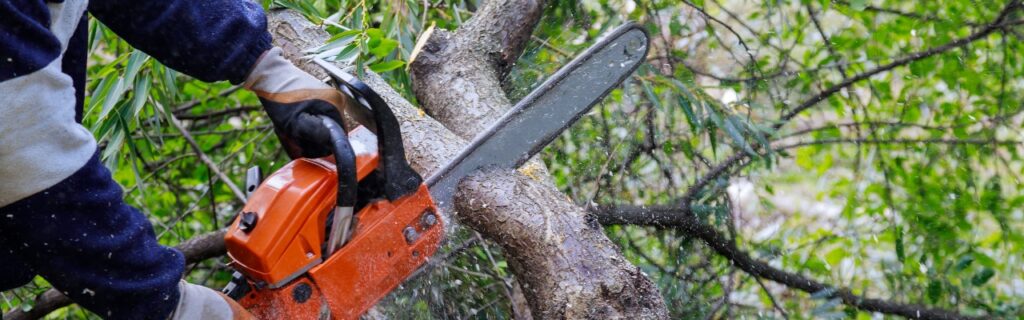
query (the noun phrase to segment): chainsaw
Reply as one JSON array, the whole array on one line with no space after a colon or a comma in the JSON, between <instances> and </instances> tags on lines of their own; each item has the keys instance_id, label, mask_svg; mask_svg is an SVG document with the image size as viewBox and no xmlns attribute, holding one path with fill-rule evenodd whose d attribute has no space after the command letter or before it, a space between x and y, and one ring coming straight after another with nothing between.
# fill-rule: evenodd
<instances>
[{"instance_id":1,"label":"chainsaw","mask_svg":"<svg viewBox=\"0 0 1024 320\"><path fill-rule=\"evenodd\" d=\"M250 168L246 178L247 202L224 235L231 267L237 270L224 292L260 319L357 319L424 265L438 249L444 236L445 212L450 212L458 181L481 168L518 168L563 132L631 74L644 60L649 46L646 31L631 23L615 28L541 84L488 129L478 135L455 158L425 180L407 163L399 125L388 104L364 82L323 60L314 59L330 76L330 82L352 102L345 112L357 113L361 119L373 119L349 130L327 117L320 119L331 135L332 156L313 159L294 159L263 180L259 167Z\"/></svg>"}]
</instances>

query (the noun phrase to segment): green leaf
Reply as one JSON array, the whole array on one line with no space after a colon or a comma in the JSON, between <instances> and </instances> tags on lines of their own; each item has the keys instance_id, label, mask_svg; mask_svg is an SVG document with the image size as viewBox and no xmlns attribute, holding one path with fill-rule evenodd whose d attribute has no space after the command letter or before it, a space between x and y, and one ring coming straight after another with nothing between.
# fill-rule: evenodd
<instances>
[{"instance_id":1,"label":"green leaf","mask_svg":"<svg viewBox=\"0 0 1024 320\"><path fill-rule=\"evenodd\" d=\"M956 271L962 271L968 268L974 261L975 260L973 255L971 254L965 254L959 259L954 267Z\"/></svg>"},{"instance_id":2,"label":"green leaf","mask_svg":"<svg viewBox=\"0 0 1024 320\"><path fill-rule=\"evenodd\" d=\"M691 132L695 134L704 127L699 115L695 111L693 107L693 103L700 103L689 90L688 90L683 82L673 79L672 82L679 93L682 93L677 98L678 101L691 128Z\"/></svg>"},{"instance_id":3,"label":"green leaf","mask_svg":"<svg viewBox=\"0 0 1024 320\"><path fill-rule=\"evenodd\" d=\"M375 72L380 73L396 69L401 67L405 65L405 62L400 60L390 60L392 61L387 61L374 64L369 66L370 69Z\"/></svg>"},{"instance_id":4,"label":"green leaf","mask_svg":"<svg viewBox=\"0 0 1024 320\"><path fill-rule=\"evenodd\" d=\"M676 98L683 112L690 127L692 133L696 134L701 127L699 119L698 120L696 116L691 105L690 100L686 99L682 95Z\"/></svg>"},{"instance_id":5,"label":"green leaf","mask_svg":"<svg viewBox=\"0 0 1024 320\"><path fill-rule=\"evenodd\" d=\"M343 51L357 47L352 44L353 42L360 33L360 30L350 30L337 34L327 43L325 45L313 50L316 54L315 57L320 58L324 58L332 56L340 56Z\"/></svg>"},{"instance_id":6,"label":"green leaf","mask_svg":"<svg viewBox=\"0 0 1024 320\"><path fill-rule=\"evenodd\" d=\"M373 55L378 57L383 58L389 55L393 51L397 48L398 42L391 39L383 38L375 45L370 45L370 51Z\"/></svg>"},{"instance_id":7,"label":"green leaf","mask_svg":"<svg viewBox=\"0 0 1024 320\"><path fill-rule=\"evenodd\" d=\"M102 102L100 114L98 118L98 122L107 118L114 106L118 101L125 90L126 89L125 78L119 78L114 80L110 88L105 91L105 95L102 96Z\"/></svg>"},{"instance_id":8,"label":"green leaf","mask_svg":"<svg viewBox=\"0 0 1024 320\"><path fill-rule=\"evenodd\" d=\"M933 303L937 303L941 297L942 293L942 286L941 282L932 279L928 285L926 290L929 301Z\"/></svg>"},{"instance_id":9,"label":"green leaf","mask_svg":"<svg viewBox=\"0 0 1024 320\"><path fill-rule=\"evenodd\" d=\"M342 39L354 38L356 36L360 34L361 34L361 30L355 29L351 29L336 34L331 37L328 41L328 43L330 43L338 41Z\"/></svg>"},{"instance_id":10,"label":"green leaf","mask_svg":"<svg viewBox=\"0 0 1024 320\"><path fill-rule=\"evenodd\" d=\"M137 118L144 106L149 94L151 80L150 76L146 74L136 80L133 91L133 98L130 109L134 119Z\"/></svg>"},{"instance_id":11,"label":"green leaf","mask_svg":"<svg viewBox=\"0 0 1024 320\"><path fill-rule=\"evenodd\" d=\"M974 252L972 255L978 263L985 267L994 268L996 265L996 261L992 258L985 254L980 252Z\"/></svg>"},{"instance_id":12,"label":"green leaf","mask_svg":"<svg viewBox=\"0 0 1024 320\"><path fill-rule=\"evenodd\" d=\"M734 141L736 145L753 157L758 157L759 155L752 149L747 141L737 127L740 127L739 121L736 116L728 115L724 124L724 129Z\"/></svg>"},{"instance_id":13,"label":"green leaf","mask_svg":"<svg viewBox=\"0 0 1024 320\"><path fill-rule=\"evenodd\" d=\"M840 246L835 248L827 253L825 257L826 262L832 265L838 265L842 260L848 256L848 253L844 247Z\"/></svg>"},{"instance_id":14,"label":"green leaf","mask_svg":"<svg viewBox=\"0 0 1024 320\"><path fill-rule=\"evenodd\" d=\"M334 56L331 60L336 61L351 63L357 56L359 51L359 46L353 43L348 46L344 48Z\"/></svg>"},{"instance_id":15,"label":"green leaf","mask_svg":"<svg viewBox=\"0 0 1024 320\"><path fill-rule=\"evenodd\" d=\"M904 245L902 227L897 227L894 232L895 232L895 238L894 243L898 260L901 262L905 262L906 258Z\"/></svg>"},{"instance_id":16,"label":"green leaf","mask_svg":"<svg viewBox=\"0 0 1024 320\"><path fill-rule=\"evenodd\" d=\"M124 77L130 81L133 81L138 72L142 66L148 59L148 55L147 55L141 51L136 50L131 53L126 68Z\"/></svg>"},{"instance_id":17,"label":"green leaf","mask_svg":"<svg viewBox=\"0 0 1024 320\"><path fill-rule=\"evenodd\" d=\"M371 28L364 31L367 37L367 46L371 48L378 46L384 37L383 32L379 29L375 28Z\"/></svg>"},{"instance_id":18,"label":"green leaf","mask_svg":"<svg viewBox=\"0 0 1024 320\"><path fill-rule=\"evenodd\" d=\"M979 286L983 285L989 281L995 274L995 270L991 268L986 267L974 275L971 279L971 284L975 286Z\"/></svg>"}]
</instances>

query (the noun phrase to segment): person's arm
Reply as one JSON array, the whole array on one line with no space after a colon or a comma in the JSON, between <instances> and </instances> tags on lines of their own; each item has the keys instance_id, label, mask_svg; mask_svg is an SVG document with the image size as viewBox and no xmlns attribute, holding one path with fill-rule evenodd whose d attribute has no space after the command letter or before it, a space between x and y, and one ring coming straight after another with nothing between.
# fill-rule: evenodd
<instances>
[{"instance_id":1,"label":"person's arm","mask_svg":"<svg viewBox=\"0 0 1024 320\"><path fill-rule=\"evenodd\" d=\"M267 30L266 16L259 4L246 0L92 0L89 4L89 12L130 44L148 54L169 67L207 82L226 80L236 84L243 82L262 54L271 48L271 37Z\"/></svg>"},{"instance_id":2,"label":"person's arm","mask_svg":"<svg viewBox=\"0 0 1024 320\"><path fill-rule=\"evenodd\" d=\"M247 0L93 0L90 4L90 12L128 42L170 67L205 81L229 80L233 83L242 83L259 97L275 127L275 131L291 157L320 157L330 153L324 141L329 141L329 135L316 115L326 115L341 123L346 100L339 92L299 69L283 57L280 49L271 49L270 36L266 29L266 18L260 6Z\"/></svg>"},{"instance_id":3,"label":"person's arm","mask_svg":"<svg viewBox=\"0 0 1024 320\"><path fill-rule=\"evenodd\" d=\"M297 68L282 57L279 49L272 50L264 12L259 5L247 0L92 0L88 10L97 18L130 43L170 67L204 81L228 80L236 84L242 83L258 95L274 125L277 134L292 157L318 157L328 154L321 142L328 136L315 115L327 115L341 122L339 111L344 110L344 100L337 91Z\"/></svg>"},{"instance_id":4,"label":"person's arm","mask_svg":"<svg viewBox=\"0 0 1024 320\"><path fill-rule=\"evenodd\" d=\"M52 62L60 55L62 48L60 40L51 32L50 27L51 14L47 6L41 0L15 1L0 1L0 82L27 75L43 68Z\"/></svg>"}]
</instances>

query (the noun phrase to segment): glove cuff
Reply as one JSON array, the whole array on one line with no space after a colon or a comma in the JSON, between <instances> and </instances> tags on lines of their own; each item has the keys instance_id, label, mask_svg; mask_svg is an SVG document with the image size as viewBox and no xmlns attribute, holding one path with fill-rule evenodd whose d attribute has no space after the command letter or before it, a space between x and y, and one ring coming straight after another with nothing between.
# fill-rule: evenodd
<instances>
[{"instance_id":1,"label":"glove cuff","mask_svg":"<svg viewBox=\"0 0 1024 320\"><path fill-rule=\"evenodd\" d=\"M179 284L180 297L176 308L168 320L202 319L215 320L253 319L252 315L232 300L220 293L209 288L188 283L182 280Z\"/></svg>"},{"instance_id":2,"label":"glove cuff","mask_svg":"<svg viewBox=\"0 0 1024 320\"><path fill-rule=\"evenodd\" d=\"M243 84L243 86L255 92L262 97L292 92L307 91L332 90L329 86L298 68L288 60L283 57L281 48L275 47L266 51L257 63Z\"/></svg>"}]
</instances>

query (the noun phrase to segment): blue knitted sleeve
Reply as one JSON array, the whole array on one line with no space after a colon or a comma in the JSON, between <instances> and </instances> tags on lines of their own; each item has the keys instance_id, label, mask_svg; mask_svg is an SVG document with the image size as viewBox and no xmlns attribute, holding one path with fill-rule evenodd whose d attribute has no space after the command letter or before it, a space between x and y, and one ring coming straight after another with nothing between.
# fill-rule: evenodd
<instances>
[{"instance_id":1,"label":"blue knitted sleeve","mask_svg":"<svg viewBox=\"0 0 1024 320\"><path fill-rule=\"evenodd\" d=\"M28 74L43 68L59 56L62 50L60 42L49 30L51 17L50 12L44 1L40 0L0 0L0 82Z\"/></svg>"},{"instance_id":2,"label":"blue knitted sleeve","mask_svg":"<svg viewBox=\"0 0 1024 320\"><path fill-rule=\"evenodd\" d=\"M263 52L271 48L271 37L267 30L266 17L260 5L246 0L91 0L88 11L108 27L135 47L147 53L171 68L205 81L229 80L233 83L241 83Z\"/></svg>"}]
</instances>

